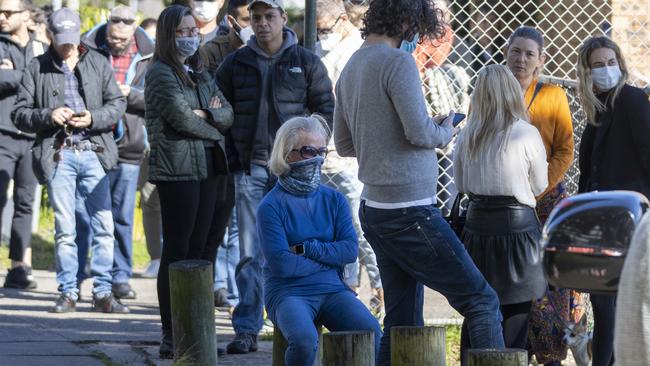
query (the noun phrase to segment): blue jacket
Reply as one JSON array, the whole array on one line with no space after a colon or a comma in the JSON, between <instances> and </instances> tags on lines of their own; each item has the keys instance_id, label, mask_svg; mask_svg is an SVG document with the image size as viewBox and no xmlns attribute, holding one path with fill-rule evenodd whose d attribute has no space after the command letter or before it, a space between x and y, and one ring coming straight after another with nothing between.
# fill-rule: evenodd
<instances>
[{"instance_id":1,"label":"blue jacket","mask_svg":"<svg viewBox=\"0 0 650 366\"><path fill-rule=\"evenodd\" d=\"M279 300L289 295L302 296L317 295L341 291L347 289L342 280L342 272L345 265L356 260L358 249L357 237L353 226L350 207L342 194L321 184L318 190L308 196L298 196L290 194L277 184L264 198L258 207L257 214L257 228L264 261L262 265L265 282L265 301L268 308L272 310ZM304 243L304 255L294 254L289 247Z\"/></svg>"}]
</instances>

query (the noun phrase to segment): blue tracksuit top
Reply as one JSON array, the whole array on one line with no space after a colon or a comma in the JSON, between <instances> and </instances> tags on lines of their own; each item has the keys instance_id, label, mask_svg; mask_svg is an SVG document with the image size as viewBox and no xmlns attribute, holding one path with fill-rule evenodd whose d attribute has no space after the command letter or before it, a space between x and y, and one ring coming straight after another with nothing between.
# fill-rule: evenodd
<instances>
[{"instance_id":1,"label":"blue tracksuit top","mask_svg":"<svg viewBox=\"0 0 650 366\"><path fill-rule=\"evenodd\" d=\"M356 261L358 250L357 236L353 226L349 205L341 193L322 185L314 192L308 195L298 196L288 192L277 183L274 188L264 197L257 210L257 227L261 248L264 258L262 265L264 280L265 302L268 309L273 309L279 300L289 295L304 296L332 293L348 289L341 279L344 265ZM300 256L290 251L289 247L300 243L304 244L305 254Z\"/></svg>"}]
</instances>

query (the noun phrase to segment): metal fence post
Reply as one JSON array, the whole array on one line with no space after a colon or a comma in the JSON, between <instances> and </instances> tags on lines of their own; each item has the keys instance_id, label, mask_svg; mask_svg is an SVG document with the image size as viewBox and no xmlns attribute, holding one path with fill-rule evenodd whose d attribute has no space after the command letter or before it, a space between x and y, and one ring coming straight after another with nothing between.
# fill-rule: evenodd
<instances>
[{"instance_id":1,"label":"metal fence post","mask_svg":"<svg viewBox=\"0 0 650 366\"><path fill-rule=\"evenodd\" d=\"M316 0L305 0L304 32L304 47L312 51L315 49L316 40L317 36L316 23Z\"/></svg>"}]
</instances>

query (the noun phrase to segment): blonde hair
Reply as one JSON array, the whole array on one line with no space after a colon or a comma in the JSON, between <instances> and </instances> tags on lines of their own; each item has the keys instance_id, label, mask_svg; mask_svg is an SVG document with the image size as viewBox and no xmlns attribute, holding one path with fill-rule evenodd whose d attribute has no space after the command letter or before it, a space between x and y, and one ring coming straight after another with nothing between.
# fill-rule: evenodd
<instances>
[{"instance_id":1,"label":"blonde hair","mask_svg":"<svg viewBox=\"0 0 650 366\"><path fill-rule=\"evenodd\" d=\"M588 38L581 46L578 51L578 59L576 68L577 80L577 90L581 106L586 115L588 122L597 126L596 116L597 112L602 112L606 110L606 104L609 102L612 107L629 77L629 73L626 64L625 60L619 47L614 41L607 37L603 36ZM621 73L621 77L614 88L614 92L610 95L605 103L601 102L594 93L594 89L589 59L593 51L599 48L607 48L614 51Z\"/></svg>"},{"instance_id":2,"label":"blonde hair","mask_svg":"<svg viewBox=\"0 0 650 366\"><path fill-rule=\"evenodd\" d=\"M519 119L527 121L527 115L524 103L524 99L520 84L508 68L504 65L489 65L479 71L474 91L471 96L471 109L469 113L467 125L459 137L459 153L471 160L477 158L491 141L496 138L498 133L505 132L499 143L499 149L503 149L505 143L508 139L512 124Z\"/></svg>"},{"instance_id":3,"label":"blonde hair","mask_svg":"<svg viewBox=\"0 0 650 366\"><path fill-rule=\"evenodd\" d=\"M287 162L288 155L296 146L300 138L300 133L312 133L321 135L326 145L330 135L330 131L325 119L321 116L317 114L312 114L311 116L297 117L292 118L285 122L277 131L274 142L269 161L269 167L271 172L277 176L281 176L289 172L290 168Z\"/></svg>"}]
</instances>

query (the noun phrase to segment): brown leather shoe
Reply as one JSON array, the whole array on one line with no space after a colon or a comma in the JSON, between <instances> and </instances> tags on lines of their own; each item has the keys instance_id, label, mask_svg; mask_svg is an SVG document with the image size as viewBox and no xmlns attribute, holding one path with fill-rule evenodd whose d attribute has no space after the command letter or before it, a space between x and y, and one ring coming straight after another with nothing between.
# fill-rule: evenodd
<instances>
[{"instance_id":1,"label":"brown leather shoe","mask_svg":"<svg viewBox=\"0 0 650 366\"><path fill-rule=\"evenodd\" d=\"M92 309L94 312L115 313L129 313L130 309L125 305L121 304L119 300L115 299L111 293L98 297L93 297L93 304Z\"/></svg>"}]
</instances>

